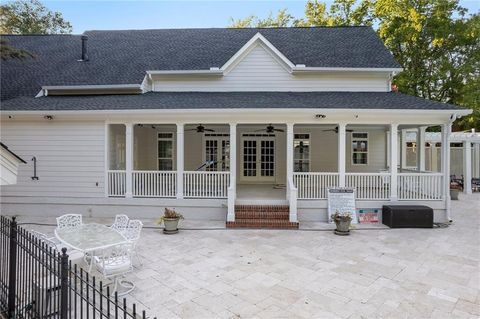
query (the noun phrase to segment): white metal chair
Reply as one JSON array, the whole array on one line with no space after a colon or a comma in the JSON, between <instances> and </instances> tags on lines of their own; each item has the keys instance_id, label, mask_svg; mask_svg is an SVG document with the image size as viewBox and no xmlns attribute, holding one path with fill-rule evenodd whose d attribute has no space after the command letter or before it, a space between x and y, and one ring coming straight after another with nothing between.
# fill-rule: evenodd
<instances>
[{"instance_id":1,"label":"white metal chair","mask_svg":"<svg viewBox=\"0 0 480 319\"><path fill-rule=\"evenodd\" d=\"M132 244L132 248L133 252L132 252L138 260L141 266L143 265L142 261L138 253L136 245L140 237L141 231L143 227L143 223L139 220L130 220L127 227L126 227L124 232L122 233L127 240Z\"/></svg>"},{"instance_id":2,"label":"white metal chair","mask_svg":"<svg viewBox=\"0 0 480 319\"><path fill-rule=\"evenodd\" d=\"M42 240L47 240L56 244L60 244L60 242L56 237L52 236L48 236L47 234L31 229L29 232L34 236L39 239Z\"/></svg>"},{"instance_id":3,"label":"white metal chair","mask_svg":"<svg viewBox=\"0 0 480 319\"><path fill-rule=\"evenodd\" d=\"M119 296L127 294L131 292L135 288L135 284L132 282L124 280L125 275L133 270L132 260L131 256L132 252L132 244L120 244L111 246L104 249L97 255L92 258L93 261L98 271L106 278L114 280L114 287L112 292L112 296L117 290L119 285L127 290L118 293Z\"/></svg>"},{"instance_id":4,"label":"white metal chair","mask_svg":"<svg viewBox=\"0 0 480 319\"><path fill-rule=\"evenodd\" d=\"M123 234L128 225L129 221L129 219L127 215L122 214L117 214L115 217L115 219L114 223L109 227Z\"/></svg>"},{"instance_id":5,"label":"white metal chair","mask_svg":"<svg viewBox=\"0 0 480 319\"><path fill-rule=\"evenodd\" d=\"M30 230L30 233L40 240L40 241L44 242L47 246L57 250L59 253L63 247L65 247L58 239L54 237L50 237L47 235L38 231L34 230ZM81 252L75 249L68 248L67 253L69 257L69 259L73 264L77 263L84 258L84 254Z\"/></svg>"},{"instance_id":6,"label":"white metal chair","mask_svg":"<svg viewBox=\"0 0 480 319\"><path fill-rule=\"evenodd\" d=\"M72 229L80 227L82 224L82 215L78 214L66 214L56 218L57 222L57 228L60 229Z\"/></svg>"}]
</instances>

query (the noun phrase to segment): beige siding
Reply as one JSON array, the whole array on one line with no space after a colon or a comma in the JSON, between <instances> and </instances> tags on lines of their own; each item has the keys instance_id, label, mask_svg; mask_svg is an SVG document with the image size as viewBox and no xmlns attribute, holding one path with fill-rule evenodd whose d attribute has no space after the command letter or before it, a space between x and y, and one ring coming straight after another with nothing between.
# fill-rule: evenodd
<instances>
[{"instance_id":1,"label":"beige siding","mask_svg":"<svg viewBox=\"0 0 480 319\"><path fill-rule=\"evenodd\" d=\"M346 155L347 158L346 163L346 172L378 172L387 168L386 132L382 129L368 129L364 130L360 129L355 129L355 132L368 132L368 165L356 165L352 164L352 148L351 144L352 138L352 134L347 132L347 137L346 148L347 146Z\"/></svg>"},{"instance_id":2,"label":"beige siding","mask_svg":"<svg viewBox=\"0 0 480 319\"><path fill-rule=\"evenodd\" d=\"M389 90L388 83L388 76L384 73L368 72L329 72L314 74L300 74L292 75L269 53L261 45L257 45L229 72L222 77L191 77L165 78L155 81L154 90L159 91L378 91L382 92Z\"/></svg>"},{"instance_id":3,"label":"beige siding","mask_svg":"<svg viewBox=\"0 0 480 319\"><path fill-rule=\"evenodd\" d=\"M1 140L13 151L27 161L27 165L20 165L18 175L18 184L2 187L1 192L2 196L29 196L52 197L104 197L104 171L105 163L104 156L105 152L104 145L105 126L103 122L65 122L54 120L52 121L30 122L1 122ZM34 155L37 159L37 173L39 180L35 181L30 178L33 174L33 161L31 160Z\"/></svg>"}]
</instances>

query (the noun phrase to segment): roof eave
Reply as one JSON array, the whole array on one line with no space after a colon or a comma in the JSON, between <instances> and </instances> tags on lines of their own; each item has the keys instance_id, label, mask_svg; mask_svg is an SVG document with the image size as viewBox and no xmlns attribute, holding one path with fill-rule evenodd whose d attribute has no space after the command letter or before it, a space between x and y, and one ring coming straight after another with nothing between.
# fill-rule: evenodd
<instances>
[{"instance_id":1,"label":"roof eave","mask_svg":"<svg viewBox=\"0 0 480 319\"><path fill-rule=\"evenodd\" d=\"M390 72L399 72L403 71L403 68L379 68L375 67L367 68L343 67L316 67L298 66L298 65L292 68L292 74L299 73L303 73L326 72Z\"/></svg>"}]
</instances>

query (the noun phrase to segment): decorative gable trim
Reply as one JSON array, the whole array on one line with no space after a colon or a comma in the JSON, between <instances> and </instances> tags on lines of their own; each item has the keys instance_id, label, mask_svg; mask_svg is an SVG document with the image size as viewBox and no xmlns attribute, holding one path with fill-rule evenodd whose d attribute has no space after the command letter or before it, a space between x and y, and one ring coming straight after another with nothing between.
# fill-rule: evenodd
<instances>
[{"instance_id":1,"label":"decorative gable trim","mask_svg":"<svg viewBox=\"0 0 480 319\"><path fill-rule=\"evenodd\" d=\"M225 72L229 71L245 57L254 47L260 43L274 58L280 62L286 67L289 72L296 66L284 55L269 41L260 33L256 33L251 39L230 58L220 69Z\"/></svg>"}]
</instances>

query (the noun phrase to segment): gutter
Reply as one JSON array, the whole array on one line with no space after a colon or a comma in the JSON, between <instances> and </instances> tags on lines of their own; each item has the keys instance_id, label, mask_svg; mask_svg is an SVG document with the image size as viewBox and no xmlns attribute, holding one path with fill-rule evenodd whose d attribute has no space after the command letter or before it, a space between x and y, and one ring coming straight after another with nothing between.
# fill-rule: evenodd
<instances>
[{"instance_id":1,"label":"gutter","mask_svg":"<svg viewBox=\"0 0 480 319\"><path fill-rule=\"evenodd\" d=\"M341 67L308 67L304 65L297 65L292 68L292 73L301 73L324 72L333 72L331 71L338 72L399 72L403 71L403 68L363 68Z\"/></svg>"}]
</instances>

